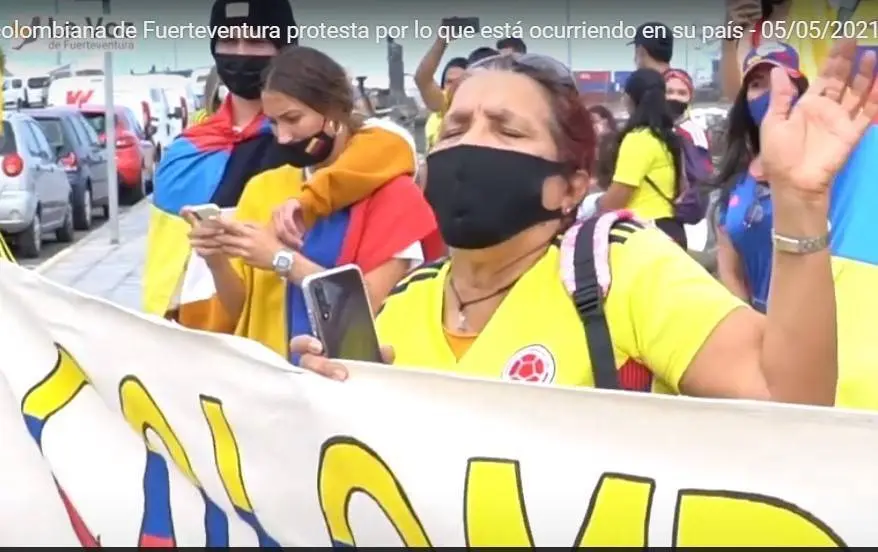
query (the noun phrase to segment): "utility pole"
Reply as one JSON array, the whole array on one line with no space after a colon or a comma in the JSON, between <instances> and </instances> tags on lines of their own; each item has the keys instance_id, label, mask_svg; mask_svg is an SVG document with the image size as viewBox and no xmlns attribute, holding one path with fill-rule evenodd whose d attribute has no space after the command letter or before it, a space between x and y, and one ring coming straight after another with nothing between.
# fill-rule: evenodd
<instances>
[{"instance_id":1,"label":"utility pole","mask_svg":"<svg viewBox=\"0 0 878 552\"><path fill-rule=\"evenodd\" d=\"M104 54L105 118L105 133L108 177L108 191L110 238L111 244L118 244L120 240L119 205L119 194L116 152L116 122L114 100L114 86L113 55L111 50L107 50ZM102 0L102 13L106 16L110 16L110 0Z\"/></svg>"}]
</instances>

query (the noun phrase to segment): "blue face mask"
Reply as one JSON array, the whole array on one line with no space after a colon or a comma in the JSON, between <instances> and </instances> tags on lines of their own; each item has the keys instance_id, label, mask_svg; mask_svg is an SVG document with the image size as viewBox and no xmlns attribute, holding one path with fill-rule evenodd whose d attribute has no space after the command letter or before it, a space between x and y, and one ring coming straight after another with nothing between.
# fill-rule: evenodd
<instances>
[{"instance_id":1,"label":"blue face mask","mask_svg":"<svg viewBox=\"0 0 878 552\"><path fill-rule=\"evenodd\" d=\"M763 94L756 98L748 101L748 109L752 119L757 126L761 126L763 120L767 113L770 100L770 92L766 90Z\"/></svg>"},{"instance_id":2,"label":"blue face mask","mask_svg":"<svg viewBox=\"0 0 878 552\"><path fill-rule=\"evenodd\" d=\"M767 91L758 97L752 100L748 101L748 109L752 119L756 124L757 126L761 126L768 109L770 100L770 92ZM799 97L797 96L793 101L793 106L798 102Z\"/></svg>"}]
</instances>

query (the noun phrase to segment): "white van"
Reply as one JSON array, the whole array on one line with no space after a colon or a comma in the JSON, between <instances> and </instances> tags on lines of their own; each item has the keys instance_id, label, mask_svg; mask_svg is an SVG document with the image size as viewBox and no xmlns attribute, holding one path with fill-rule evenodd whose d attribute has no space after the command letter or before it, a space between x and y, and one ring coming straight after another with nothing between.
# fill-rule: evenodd
<instances>
[{"instance_id":1,"label":"white van","mask_svg":"<svg viewBox=\"0 0 878 552\"><path fill-rule=\"evenodd\" d=\"M25 80L24 93L24 104L28 107L44 107L47 105L48 89L51 77L47 74L31 74L23 76Z\"/></svg>"},{"instance_id":2,"label":"white van","mask_svg":"<svg viewBox=\"0 0 878 552\"><path fill-rule=\"evenodd\" d=\"M143 129L149 129L148 133L156 146L156 160L160 159L162 150L169 146L174 136L170 123L171 111L164 90L160 87L137 76L119 76L114 79L114 103L131 109L139 116ZM54 78L49 87L48 105L105 105L104 76Z\"/></svg>"},{"instance_id":3,"label":"white van","mask_svg":"<svg viewBox=\"0 0 878 552\"><path fill-rule=\"evenodd\" d=\"M169 120L172 138L178 136L188 124L189 115L198 110L200 104L188 78L179 75L169 74L152 74L138 76L153 86L158 86L164 91L170 108Z\"/></svg>"},{"instance_id":4,"label":"white van","mask_svg":"<svg viewBox=\"0 0 878 552\"><path fill-rule=\"evenodd\" d=\"M5 108L13 108L22 106L24 102L24 83L23 79L16 77L4 77L2 86L3 92L3 104Z\"/></svg>"}]
</instances>

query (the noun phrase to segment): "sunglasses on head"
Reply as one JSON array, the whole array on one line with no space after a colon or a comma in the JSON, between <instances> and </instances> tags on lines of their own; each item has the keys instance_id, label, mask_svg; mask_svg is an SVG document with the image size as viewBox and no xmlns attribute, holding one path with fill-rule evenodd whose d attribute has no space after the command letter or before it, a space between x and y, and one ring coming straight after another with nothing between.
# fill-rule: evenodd
<instances>
[{"instance_id":1,"label":"sunglasses on head","mask_svg":"<svg viewBox=\"0 0 878 552\"><path fill-rule=\"evenodd\" d=\"M500 54L483 59L470 65L468 69L493 69L517 71L530 70L552 75L554 79L563 84L568 84L576 89L576 83L573 73L566 65L551 57L543 55L530 53L524 54L511 53L507 54Z\"/></svg>"}]
</instances>

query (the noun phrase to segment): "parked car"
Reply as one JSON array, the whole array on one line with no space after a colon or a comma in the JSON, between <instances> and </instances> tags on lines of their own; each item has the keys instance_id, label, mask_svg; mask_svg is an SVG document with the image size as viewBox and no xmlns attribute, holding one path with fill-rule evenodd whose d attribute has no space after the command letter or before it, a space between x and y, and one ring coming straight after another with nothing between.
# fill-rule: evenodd
<instances>
[{"instance_id":1,"label":"parked car","mask_svg":"<svg viewBox=\"0 0 878 552\"><path fill-rule=\"evenodd\" d=\"M169 146L174 137L169 120L172 115L164 90L160 87L151 83L142 76L120 76L114 80L114 90L113 99L114 105L130 107L140 119L141 125L149 134L151 139L156 145L156 159L160 161L162 151ZM90 104L105 105L103 76L90 76L86 77L70 77L54 79L49 87L49 106L76 106Z\"/></svg>"},{"instance_id":2,"label":"parked car","mask_svg":"<svg viewBox=\"0 0 878 552\"><path fill-rule=\"evenodd\" d=\"M116 135L116 160L121 199L127 203L134 204L151 192L155 168L155 146L148 138L131 109L121 106L115 106ZM102 105L83 105L78 109L96 132L104 144L106 140L106 108Z\"/></svg>"},{"instance_id":3,"label":"parked car","mask_svg":"<svg viewBox=\"0 0 878 552\"><path fill-rule=\"evenodd\" d=\"M42 129L51 147L56 160L60 162L68 177L72 190L72 201L74 212L74 225L77 230L89 230L93 222L93 213L96 206L103 208L103 216L107 217L109 213L109 183L106 151L94 129L75 108L57 107L23 111L35 119Z\"/></svg>"},{"instance_id":4,"label":"parked car","mask_svg":"<svg viewBox=\"0 0 878 552\"><path fill-rule=\"evenodd\" d=\"M70 242L74 240L73 210L71 199L71 186L63 168L58 164L55 154L40 127L33 118L25 114L14 112L5 114L3 120L3 131L0 135L0 231L17 246L19 256L23 258L36 258L41 253L44 233L53 232L60 242Z\"/></svg>"}]
</instances>

